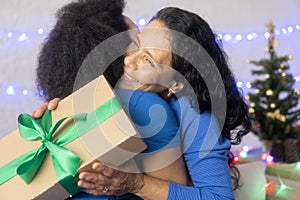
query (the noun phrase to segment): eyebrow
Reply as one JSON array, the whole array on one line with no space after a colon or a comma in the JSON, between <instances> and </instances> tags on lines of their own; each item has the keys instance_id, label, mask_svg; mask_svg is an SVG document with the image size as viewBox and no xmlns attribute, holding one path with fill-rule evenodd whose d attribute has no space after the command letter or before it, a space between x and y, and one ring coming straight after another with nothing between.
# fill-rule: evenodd
<instances>
[{"instance_id":1,"label":"eyebrow","mask_svg":"<svg viewBox=\"0 0 300 200\"><path fill-rule=\"evenodd\" d=\"M139 35L136 36L137 42L135 40L133 41L140 49L141 44L140 46L141 42L141 39L140 41ZM155 58L155 56L153 54L149 52L147 48L145 48L146 49L146 53L155 61L158 62Z\"/></svg>"}]
</instances>

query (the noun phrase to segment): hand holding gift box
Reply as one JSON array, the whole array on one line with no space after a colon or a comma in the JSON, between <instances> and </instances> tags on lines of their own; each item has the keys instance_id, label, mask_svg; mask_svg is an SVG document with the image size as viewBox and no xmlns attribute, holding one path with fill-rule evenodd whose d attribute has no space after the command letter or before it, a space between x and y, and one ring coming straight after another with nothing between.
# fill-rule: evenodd
<instances>
[{"instance_id":1,"label":"hand holding gift box","mask_svg":"<svg viewBox=\"0 0 300 200\"><path fill-rule=\"evenodd\" d=\"M22 197L22 199L62 199L81 190L77 186L76 174L77 170L90 169L90 164L96 159L113 166L118 166L125 162L140 152L145 149L145 145L134 127L117 100L113 92L103 76L96 79L62 101L57 109L52 112L52 117L53 125L51 125L51 114L48 110L41 119L36 120L25 114L20 115L19 120L19 129L0 140L0 153L1 157L0 162L0 199L13 199ZM14 192L17 187L18 193Z\"/></svg>"}]
</instances>

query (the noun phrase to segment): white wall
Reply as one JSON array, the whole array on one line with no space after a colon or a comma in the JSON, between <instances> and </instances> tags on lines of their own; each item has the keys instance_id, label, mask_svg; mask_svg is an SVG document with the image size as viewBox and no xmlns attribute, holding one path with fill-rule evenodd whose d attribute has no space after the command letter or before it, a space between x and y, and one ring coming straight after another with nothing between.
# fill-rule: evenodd
<instances>
[{"instance_id":1,"label":"white wall","mask_svg":"<svg viewBox=\"0 0 300 200\"><path fill-rule=\"evenodd\" d=\"M35 86L35 72L37 56L39 51L40 45L51 28L55 21L54 15L55 11L70 0L31 0L30 2L23 0L2 0L0 10L0 124L0 138L16 128L16 119L19 114L25 112L30 112L40 105L41 101L37 94ZM247 64L246 59L259 59L267 56L264 50L267 41L263 36L266 30L265 24L271 19L279 30L288 26L293 26L295 31L295 25L300 23L299 13L300 7L300 1L296 0L266 0L262 1L258 0L247 1L233 0L191 0L187 1L177 0L127 0L127 7L124 13L137 22L141 17L147 20L159 9L166 6L177 6L197 13L208 21L213 29L219 33L229 33L233 35L240 34L245 38L239 42L224 42L224 47L230 57L230 62L237 79L247 82L252 80L250 71L253 66ZM280 45L276 49L279 55L292 55L294 58L290 63L292 71L295 77L300 75L300 30L286 34L282 34L277 37ZM243 142L252 146L259 145L257 138L251 135ZM245 39L246 35L252 32L256 32L259 37L251 41ZM9 85L15 86L15 95L7 95L6 90ZM18 38L23 32L27 34L27 39L23 41L18 41ZM37 32L38 28L43 28L44 32L41 36ZM10 31L14 34L10 39L6 34ZM28 94L23 96L22 92L24 89L28 90ZM297 88L299 89L300 85L298 81Z\"/></svg>"}]
</instances>

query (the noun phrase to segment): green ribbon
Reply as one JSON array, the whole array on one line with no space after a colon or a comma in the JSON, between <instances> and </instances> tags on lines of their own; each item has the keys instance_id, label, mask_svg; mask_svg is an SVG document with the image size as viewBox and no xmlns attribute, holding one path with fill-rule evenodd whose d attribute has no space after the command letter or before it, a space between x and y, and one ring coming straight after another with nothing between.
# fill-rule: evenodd
<instances>
[{"instance_id":1,"label":"green ribbon","mask_svg":"<svg viewBox=\"0 0 300 200\"><path fill-rule=\"evenodd\" d=\"M75 140L122 109L121 105L115 97L112 98L89 114L77 114L73 116L62 118L53 125L52 124L51 111L47 110L40 119L35 119L27 114L21 114L18 118L19 131L22 138L30 141L41 140L41 146L26 153L16 158L0 168L0 185L17 175L19 175L25 183L29 184L33 179L37 173L48 151L50 152L55 173L57 178L60 183L70 194L74 195L81 190L77 185L77 179L76 175L80 164L80 158L69 150L63 147L65 145ZM56 139L51 141L52 136L60 125L68 118L79 119L76 123Z\"/></svg>"}]
</instances>

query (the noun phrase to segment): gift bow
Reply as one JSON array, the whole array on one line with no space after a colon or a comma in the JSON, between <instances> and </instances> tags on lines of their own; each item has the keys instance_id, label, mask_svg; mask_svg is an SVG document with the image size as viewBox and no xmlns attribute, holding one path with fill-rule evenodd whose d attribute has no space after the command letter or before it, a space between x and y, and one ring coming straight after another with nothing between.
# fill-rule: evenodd
<instances>
[{"instance_id":1,"label":"gift bow","mask_svg":"<svg viewBox=\"0 0 300 200\"><path fill-rule=\"evenodd\" d=\"M43 162L48 151L50 152L54 169L56 176L60 183L65 187L67 187L66 181L69 182L75 175L80 164L80 158L69 150L58 144L67 142L64 138L60 137L53 141L50 140L53 134L57 129L66 119L70 118L83 120L86 118L86 114L78 114L71 117L64 117L58 121L52 126L51 112L48 109L44 114L41 120L37 120L33 119L30 115L26 114L21 114L18 119L20 135L26 140L34 141L35 140L39 140L43 143L41 146L27 156L23 161L17 168L16 172L22 179L22 180L28 184L31 182Z\"/></svg>"},{"instance_id":2,"label":"gift bow","mask_svg":"<svg viewBox=\"0 0 300 200\"><path fill-rule=\"evenodd\" d=\"M24 154L5 165L0 168L0 185L16 175L20 176L24 182L28 184L32 181L44 159L48 151L50 152L56 176L59 181L66 190L71 194L75 194L81 190L77 185L74 179L80 164L80 158L69 150L62 146L66 145L93 128L98 124L104 121L113 115L121 109L121 106L115 97L99 107L88 115L84 113L62 118L53 125L52 126L51 111L46 110L43 116L39 119L33 119L29 114L21 114L18 118L18 123L20 135L26 140L39 140L43 143L41 146ZM68 118L79 119L79 121L57 138L55 140L51 141L52 136L60 125Z\"/></svg>"}]
</instances>

